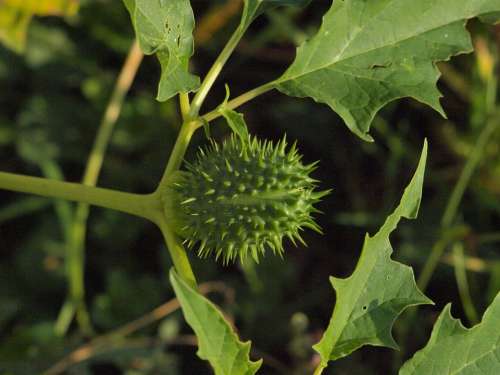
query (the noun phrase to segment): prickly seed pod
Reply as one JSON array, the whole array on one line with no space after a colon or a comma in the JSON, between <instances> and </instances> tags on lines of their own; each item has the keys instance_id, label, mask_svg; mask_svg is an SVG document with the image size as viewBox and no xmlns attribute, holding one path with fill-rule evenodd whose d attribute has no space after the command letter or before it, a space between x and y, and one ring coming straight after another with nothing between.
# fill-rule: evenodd
<instances>
[{"instance_id":1,"label":"prickly seed pod","mask_svg":"<svg viewBox=\"0 0 500 375\"><path fill-rule=\"evenodd\" d=\"M174 224L174 228L190 249L199 244L198 254L202 257L212 255L226 263L239 258L243 261L249 254L257 261L267 248L280 255L283 253L283 238L288 238L295 244L297 240L304 243L300 233L305 227L320 232L319 226L313 221L312 214L318 211L312 206L329 191L315 192L316 181L308 175L315 169L315 163L308 165L303 164L294 143L288 150L285 138L276 144L252 138L246 143L233 136L221 145L214 142L206 149L200 149L196 162L187 165L187 171L178 173L169 183L164 195L166 214Z\"/></svg>"}]
</instances>

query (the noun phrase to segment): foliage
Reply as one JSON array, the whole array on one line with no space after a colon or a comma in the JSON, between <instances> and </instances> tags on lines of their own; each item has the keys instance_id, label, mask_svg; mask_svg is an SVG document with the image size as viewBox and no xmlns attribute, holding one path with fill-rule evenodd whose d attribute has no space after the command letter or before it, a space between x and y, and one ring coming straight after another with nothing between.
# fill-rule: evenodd
<instances>
[{"instance_id":1,"label":"foliage","mask_svg":"<svg viewBox=\"0 0 500 375\"><path fill-rule=\"evenodd\" d=\"M404 0L394 1L388 0L372 2L361 0L346 1L336 1L324 17L323 23L316 36L298 48L296 60L278 81L278 88L286 94L301 97L311 97L319 102L326 103L342 117L348 127L357 135L367 140L371 139L368 135L370 124L378 110L389 102L402 97L409 96L429 105L444 115L439 101L440 95L435 86L439 73L433 62L447 60L452 56L473 50L465 26L466 20L498 10L498 0L438 0L412 1Z\"/></svg>"},{"instance_id":2,"label":"foliage","mask_svg":"<svg viewBox=\"0 0 500 375\"><path fill-rule=\"evenodd\" d=\"M499 357L500 349L498 343L500 333L498 329L500 322L500 292L484 314L483 321L476 326L469 330L463 327L460 321L452 318L450 311L451 305L447 304L435 324L430 339L425 348L416 353L414 357L405 364L399 373L403 375L408 374L474 374L478 373L493 374L498 371L500 362Z\"/></svg>"},{"instance_id":3,"label":"foliage","mask_svg":"<svg viewBox=\"0 0 500 375\"><path fill-rule=\"evenodd\" d=\"M244 0L240 19L232 19L239 0L205 2L124 0L125 8L116 3L86 0L70 25L56 18L37 18L32 15L74 15L77 3L60 1L71 13L45 8L50 2L8 2L0 4L0 36L5 44L21 52L26 29L29 43L24 56L0 49L0 136L0 170L20 171L23 175L0 172L0 188L39 195L45 198L24 197L2 192L0 266L0 373L15 374L206 373L208 364L193 360L194 351L185 348L197 344L199 357L208 361L216 374L321 374L329 364L334 374L497 373L498 259L499 187L497 69L499 40L494 27L480 23L498 21L499 1L361 1L312 2L301 0ZM237 169L241 178L261 176L280 187L280 195L258 195L268 209L258 217L231 209L220 219L221 208L207 201L219 226L209 248L216 249L231 234L227 218L270 226L278 219L294 228L293 237L309 244L309 251L289 251L281 241L288 227L274 228L281 244L266 240L287 258L267 256L223 267L207 259L194 259L184 246L196 247L200 226L185 243L175 223L178 212L170 202L164 210L165 189L196 166L195 145L207 143L199 134L202 127L214 148L204 156L206 165L218 168L217 189L240 181L226 174ZM280 161L278 168L256 172L244 154L257 148L266 156L275 155L271 140L285 133L299 144L305 156ZM397 320L407 306L430 303L424 292L439 306L451 300L461 317L475 325L480 310L487 309L482 322L468 330L451 318L449 304L438 319L427 345L408 360L428 336L431 307L417 314L414 308ZM377 232L375 228L389 210L417 157L423 138L429 138L432 150L423 184L428 145L424 146L417 170L398 207ZM366 236L357 265L349 278L330 277L337 298L328 328L324 326L332 311L327 275L343 275L352 270L362 232L376 232ZM201 26L205 18L221 20L210 44L199 43L194 17ZM473 49L477 52L441 65L443 101L435 85L440 76L436 63ZM297 189L292 181L299 173L291 165L302 157L307 183ZM153 61L145 60L138 72L129 62L143 58L137 46L160 61L161 74ZM211 190L195 179L178 191L189 201L195 189ZM272 90L325 103L341 116L342 122L325 106L276 95ZM314 201L324 213L311 223L312 203L301 195L315 194ZM216 291L221 293L224 313L203 294ZM320 202L312 189L335 187L335 191ZM245 117L235 109L266 93L269 99L244 107ZM230 82L231 93L244 92L230 99L228 84L224 101L218 82ZM378 142L364 143L344 133L343 120L358 137ZM184 333L179 306L197 338ZM102 158L106 157L100 183L112 189L95 188ZM362 347L367 345L395 348L398 341L402 353ZM325 228L324 238L310 231L299 232L301 226L316 229ZM422 204L421 219L407 226L400 218L415 218ZM420 103L449 115L444 121ZM237 145L228 159L223 142ZM108 208L88 214L87 204ZM151 101L155 84L161 103ZM322 164L314 172L309 160L319 160ZM306 221L295 221L306 205ZM79 202L78 208L65 201L47 198L63 198ZM394 100L409 96L421 103ZM121 71L116 67L130 49ZM129 84L137 73L137 80L127 96ZM195 217L200 205L188 205ZM238 337L252 338L252 345L240 341ZM301 44L293 61L293 44ZM254 143L255 134L267 141ZM228 127L234 134L224 141ZM134 30L138 42L130 45ZM212 55L226 42L217 58ZM201 283L216 278L222 283ZM249 84L261 85L245 92Z\"/></svg>"},{"instance_id":4,"label":"foliage","mask_svg":"<svg viewBox=\"0 0 500 375\"><path fill-rule=\"evenodd\" d=\"M244 343L240 342L230 326L216 306L193 289L178 276L174 270L170 271L170 280L181 305L187 322L196 333L198 340L198 356L203 359L208 360L217 374L226 375L236 374L249 375L255 374L262 364L262 360L255 362L249 361L250 343L248 342Z\"/></svg>"},{"instance_id":5,"label":"foliage","mask_svg":"<svg viewBox=\"0 0 500 375\"><path fill-rule=\"evenodd\" d=\"M427 153L427 144L425 144L417 170L412 180L406 189L399 205L396 209L388 218L380 230L372 237L366 235L361 255L355 270L349 278L343 279L331 277L330 280L337 294L337 300L331 321L320 342L313 347L321 354L323 368L331 360L335 360L347 355L361 346L369 344L397 349L397 346L390 332L393 324L399 314L407 307L420 304L433 303L421 293L416 286L412 269L394 261L390 257L393 251L388 237L396 227L402 217L412 219L416 218L420 204Z\"/></svg>"},{"instance_id":6,"label":"foliage","mask_svg":"<svg viewBox=\"0 0 500 375\"><path fill-rule=\"evenodd\" d=\"M139 43L145 54L156 54L162 67L162 74L160 79L157 98L163 101L180 92L188 92L196 90L199 85L199 78L188 72L188 62L193 53L193 40L192 31L194 27L194 17L189 0L159 1L152 2L147 0L125 0L124 2L131 16Z\"/></svg>"}]
</instances>

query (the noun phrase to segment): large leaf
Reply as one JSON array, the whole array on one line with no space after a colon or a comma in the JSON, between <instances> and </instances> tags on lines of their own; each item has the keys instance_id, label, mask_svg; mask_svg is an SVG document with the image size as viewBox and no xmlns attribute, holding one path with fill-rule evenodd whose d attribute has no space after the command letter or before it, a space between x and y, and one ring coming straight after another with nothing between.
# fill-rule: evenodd
<instances>
[{"instance_id":1,"label":"large leaf","mask_svg":"<svg viewBox=\"0 0 500 375\"><path fill-rule=\"evenodd\" d=\"M0 40L8 47L19 53L24 51L26 44L26 37L28 28L33 16L62 16L67 17L75 15L78 10L79 4L79 0L39 0L35 1L17 0L0 0Z\"/></svg>"},{"instance_id":2,"label":"large leaf","mask_svg":"<svg viewBox=\"0 0 500 375\"><path fill-rule=\"evenodd\" d=\"M158 89L157 100L164 101L181 92L185 93L196 90L199 85L199 78L189 73L188 68L189 60L193 53L193 41L194 15L189 0L123 0L130 14L141 49L147 55L156 54L161 65L162 71Z\"/></svg>"},{"instance_id":3,"label":"large leaf","mask_svg":"<svg viewBox=\"0 0 500 375\"><path fill-rule=\"evenodd\" d=\"M249 356L250 346L250 342L241 343L238 338L215 305L188 285L172 270L170 273L170 280L174 289L183 311L184 317L195 333L198 339L198 356L203 359L209 361L213 368L216 375L251 375L255 374L262 364L262 360L255 362L250 361Z\"/></svg>"},{"instance_id":4,"label":"large leaf","mask_svg":"<svg viewBox=\"0 0 500 375\"><path fill-rule=\"evenodd\" d=\"M341 116L351 130L363 139L372 140L368 133L371 123L378 110L389 102L402 97L412 97L429 105L444 115L439 101L440 94L436 87L439 74L434 62L450 59L453 55L472 51L472 46L465 25L467 19L500 11L500 0L346 0L335 1L323 20L321 28L313 38L298 48L295 61L277 82L277 88L288 95L300 97L310 97L317 101L328 105Z\"/></svg>"},{"instance_id":5,"label":"large leaf","mask_svg":"<svg viewBox=\"0 0 500 375\"><path fill-rule=\"evenodd\" d=\"M329 278L336 292L337 299L332 317L328 327L319 343L313 347L321 356L322 366L326 367L329 360L334 360L347 355L363 345L385 346L393 348L398 348L391 334L392 325L399 314L406 308L413 305L433 303L421 293L416 286L413 273L411 268L395 261L390 258L393 251L388 237L396 227L402 217L409 218L415 218L419 208L427 154L427 143L425 143L418 167L409 185L405 190L399 206L388 218L380 230L372 237L366 235L362 252L357 265L352 275L345 279Z\"/></svg>"},{"instance_id":6,"label":"large leaf","mask_svg":"<svg viewBox=\"0 0 500 375\"><path fill-rule=\"evenodd\" d=\"M431 337L427 345L404 364L399 373L401 375L496 375L500 374L500 292L484 314L482 322L471 329L464 328L459 320L453 319L450 313L450 304L446 306L435 324Z\"/></svg>"}]
</instances>

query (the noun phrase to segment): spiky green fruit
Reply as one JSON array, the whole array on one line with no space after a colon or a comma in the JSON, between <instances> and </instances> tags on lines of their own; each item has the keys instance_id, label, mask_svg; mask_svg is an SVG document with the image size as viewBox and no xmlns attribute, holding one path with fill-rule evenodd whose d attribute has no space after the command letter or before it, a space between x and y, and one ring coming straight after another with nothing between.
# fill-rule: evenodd
<instances>
[{"instance_id":1,"label":"spiky green fruit","mask_svg":"<svg viewBox=\"0 0 500 375\"><path fill-rule=\"evenodd\" d=\"M180 172L171 180L164 196L167 219L174 222L174 228L190 249L199 244L198 254L203 257L214 254L217 259L221 258L225 264L238 258L243 261L249 254L257 261L267 248L280 255L283 253L283 238L288 238L295 244L297 240L304 243L300 233L305 227L320 232L320 227L313 221L312 214L318 211L312 206L329 192L315 192L316 181L309 176L315 168L316 163L304 165L294 143L288 150L285 138L276 144L252 138L246 143L233 136L221 145L214 142L206 149L200 149L196 162L187 164L187 172Z\"/></svg>"}]
</instances>

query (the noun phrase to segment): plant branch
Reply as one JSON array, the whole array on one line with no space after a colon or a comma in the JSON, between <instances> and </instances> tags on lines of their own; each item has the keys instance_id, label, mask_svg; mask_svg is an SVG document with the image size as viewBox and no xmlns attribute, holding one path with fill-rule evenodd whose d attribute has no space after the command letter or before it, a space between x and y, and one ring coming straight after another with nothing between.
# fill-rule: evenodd
<instances>
[{"instance_id":1,"label":"plant branch","mask_svg":"<svg viewBox=\"0 0 500 375\"><path fill-rule=\"evenodd\" d=\"M0 189L32 194L47 197L61 199L88 204L95 205L100 207L112 209L148 219L156 222L157 201L153 195L144 195L128 193L113 190L87 186L82 184L59 181L4 172L0 172Z\"/></svg>"},{"instance_id":2,"label":"plant branch","mask_svg":"<svg viewBox=\"0 0 500 375\"><path fill-rule=\"evenodd\" d=\"M220 54L215 61L205 77L199 89L193 99L190 110L190 117L195 119L198 115L201 107L209 92L223 68L229 58L247 29L240 26L235 31Z\"/></svg>"},{"instance_id":3,"label":"plant branch","mask_svg":"<svg viewBox=\"0 0 500 375\"><path fill-rule=\"evenodd\" d=\"M323 364L319 364L321 365L318 365L313 374L314 375L320 375L322 374L324 369L325 369L325 366Z\"/></svg>"},{"instance_id":4,"label":"plant branch","mask_svg":"<svg viewBox=\"0 0 500 375\"><path fill-rule=\"evenodd\" d=\"M272 81L257 87L229 101L228 102L225 107L229 109L235 109L249 101L250 101L259 96L270 91L275 88L275 81ZM201 116L203 120L209 122L214 120L221 116L221 115L218 109L215 109ZM201 121L199 126L201 126Z\"/></svg>"},{"instance_id":5,"label":"plant branch","mask_svg":"<svg viewBox=\"0 0 500 375\"><path fill-rule=\"evenodd\" d=\"M196 278L190 264L186 251L183 246L180 240L170 226L166 224L161 225L160 228L163 234L168 249L174 265L176 270L183 279L193 288L197 289L197 283Z\"/></svg>"},{"instance_id":6,"label":"plant branch","mask_svg":"<svg viewBox=\"0 0 500 375\"><path fill-rule=\"evenodd\" d=\"M173 172L179 169L182 163L185 154L189 145L191 138L195 131L199 126L197 121L190 121L182 124L182 125L175 144L169 159L163 175L156 191L156 194L161 195L161 191L164 187L166 182Z\"/></svg>"},{"instance_id":7,"label":"plant branch","mask_svg":"<svg viewBox=\"0 0 500 375\"><path fill-rule=\"evenodd\" d=\"M190 103L189 94L187 93L180 93L179 96L179 101L181 113L183 121L184 122L188 121L189 117L190 107Z\"/></svg>"}]
</instances>

